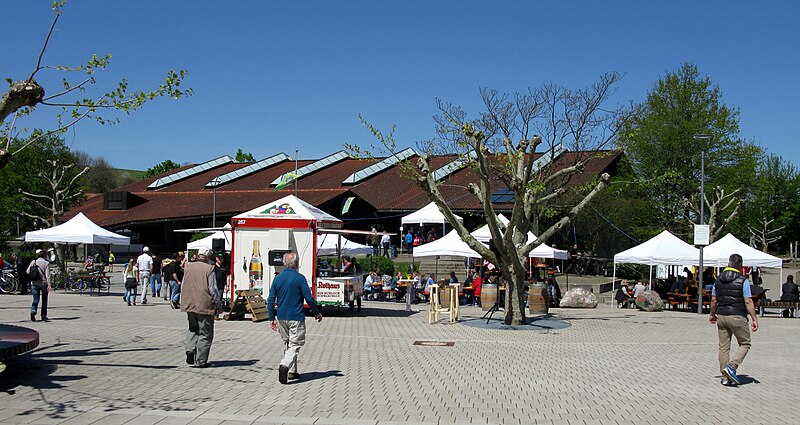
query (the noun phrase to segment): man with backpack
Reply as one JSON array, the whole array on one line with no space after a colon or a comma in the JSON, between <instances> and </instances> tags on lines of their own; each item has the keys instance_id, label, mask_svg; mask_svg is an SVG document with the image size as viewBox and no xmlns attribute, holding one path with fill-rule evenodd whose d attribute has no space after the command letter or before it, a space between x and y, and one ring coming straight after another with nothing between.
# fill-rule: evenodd
<instances>
[{"instance_id":1,"label":"man with backpack","mask_svg":"<svg viewBox=\"0 0 800 425\"><path fill-rule=\"evenodd\" d=\"M49 292L51 288L49 272L49 263L46 257L47 255L45 251L37 248L36 253L37 258L31 262L28 268L27 275L31 282L33 301L31 307L30 319L35 322L40 298L42 303L41 314L41 320L45 322L49 321L47 316L48 298Z\"/></svg>"}]
</instances>

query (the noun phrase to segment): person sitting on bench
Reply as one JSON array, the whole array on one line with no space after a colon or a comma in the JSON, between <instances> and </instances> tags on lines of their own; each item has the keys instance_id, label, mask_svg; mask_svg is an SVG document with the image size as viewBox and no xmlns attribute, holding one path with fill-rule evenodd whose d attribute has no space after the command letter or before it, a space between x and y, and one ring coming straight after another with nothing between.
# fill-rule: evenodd
<instances>
[{"instance_id":1,"label":"person sitting on bench","mask_svg":"<svg viewBox=\"0 0 800 425\"><path fill-rule=\"evenodd\" d=\"M782 286L782 293L780 301L791 302L800 302L800 292L797 285L794 281L794 275L788 275L785 282ZM784 317L794 317L793 309L787 309L782 312Z\"/></svg>"},{"instance_id":2,"label":"person sitting on bench","mask_svg":"<svg viewBox=\"0 0 800 425\"><path fill-rule=\"evenodd\" d=\"M635 301L635 299L629 296L629 291L628 287L629 285L627 280L622 280L621 286L618 289L615 295L615 299L622 307L626 307L633 304Z\"/></svg>"}]
</instances>

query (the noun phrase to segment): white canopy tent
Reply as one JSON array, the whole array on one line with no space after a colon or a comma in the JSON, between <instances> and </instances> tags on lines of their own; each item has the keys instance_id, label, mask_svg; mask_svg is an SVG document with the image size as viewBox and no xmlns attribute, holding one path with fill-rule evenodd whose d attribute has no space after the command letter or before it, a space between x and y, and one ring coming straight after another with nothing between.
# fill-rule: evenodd
<instances>
[{"instance_id":1,"label":"white canopy tent","mask_svg":"<svg viewBox=\"0 0 800 425\"><path fill-rule=\"evenodd\" d=\"M98 244L129 245L131 238L108 231L97 225L89 219L82 213L78 213L75 217L60 225L51 228L34 231L26 232L25 237L25 242L38 242Z\"/></svg>"},{"instance_id":2,"label":"white canopy tent","mask_svg":"<svg viewBox=\"0 0 800 425\"><path fill-rule=\"evenodd\" d=\"M715 267L727 267L729 256L734 253L741 255L743 259L743 266L753 267L782 268L783 263L782 259L768 254L754 248L742 242L730 233L704 248L704 265Z\"/></svg>"},{"instance_id":3,"label":"white canopy tent","mask_svg":"<svg viewBox=\"0 0 800 425\"><path fill-rule=\"evenodd\" d=\"M440 255L457 256L475 258L482 257L469 247L467 243L462 240L455 230L451 230L447 235L433 242L416 247L413 252L415 257L433 256ZM570 256L567 251L555 249L545 244L543 244L532 250L528 257L533 258L547 258L566 259ZM489 239L483 240L475 234L489 233L485 226L471 233L479 241L486 244ZM529 241L536 238L529 231Z\"/></svg>"},{"instance_id":4,"label":"white canopy tent","mask_svg":"<svg viewBox=\"0 0 800 425\"><path fill-rule=\"evenodd\" d=\"M432 202L419 210L403 217L402 216L401 222L404 226L407 224L419 224L432 223L441 224L443 229L443 235L444 233L445 225L447 221L443 214L435 204ZM456 219L460 222L463 222L463 218L455 214Z\"/></svg>"},{"instance_id":5,"label":"white canopy tent","mask_svg":"<svg viewBox=\"0 0 800 425\"><path fill-rule=\"evenodd\" d=\"M780 283L784 282L782 271L783 261L782 259L763 252L747 245L731 234L729 233L722 238L704 248L703 252L704 256L703 265L714 267L727 267L729 256L735 253L741 255L743 260L743 266L754 267L759 267L776 268L780 269ZM782 291L782 285L780 289Z\"/></svg>"},{"instance_id":6,"label":"white canopy tent","mask_svg":"<svg viewBox=\"0 0 800 425\"><path fill-rule=\"evenodd\" d=\"M697 264L699 256L699 250L678 238L668 231L665 230L658 235L641 244L620 253L614 255L614 264L612 282L612 292L615 292L616 268L617 263L626 263L643 264L651 266L656 265L676 265Z\"/></svg>"},{"instance_id":7,"label":"white canopy tent","mask_svg":"<svg viewBox=\"0 0 800 425\"><path fill-rule=\"evenodd\" d=\"M568 251L553 248L546 244L542 244L532 250L528 257L536 258L569 259L569 255ZM491 238L491 234L488 225L484 225L471 233L479 242L487 243ZM499 213L498 220L506 226L510 221L503 215ZM533 241L537 238L533 233L529 231L527 235L527 244Z\"/></svg>"},{"instance_id":8,"label":"white canopy tent","mask_svg":"<svg viewBox=\"0 0 800 425\"><path fill-rule=\"evenodd\" d=\"M225 250L229 252L231 249L231 227L230 223L226 223L222 230L220 230L204 238L191 242L187 246L187 250L197 250L204 248L212 249L212 244L214 239L225 239Z\"/></svg>"},{"instance_id":9,"label":"white canopy tent","mask_svg":"<svg viewBox=\"0 0 800 425\"><path fill-rule=\"evenodd\" d=\"M321 255L325 256L332 255L337 255L337 250L339 246L339 242L341 239L341 255L361 255L372 254L373 248L369 246L354 242L338 234L323 233L317 236L317 255Z\"/></svg>"}]
</instances>

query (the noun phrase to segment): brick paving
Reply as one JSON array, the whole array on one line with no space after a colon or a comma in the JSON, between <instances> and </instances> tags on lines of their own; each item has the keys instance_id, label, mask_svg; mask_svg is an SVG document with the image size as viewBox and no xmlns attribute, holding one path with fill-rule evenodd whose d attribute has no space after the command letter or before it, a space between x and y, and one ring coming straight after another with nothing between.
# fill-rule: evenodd
<instances>
[{"instance_id":1,"label":"brick paving","mask_svg":"<svg viewBox=\"0 0 800 425\"><path fill-rule=\"evenodd\" d=\"M0 296L0 323L27 326L41 332L40 347L16 360L0 378L0 424L375 424L615 424L797 423L800 379L795 360L800 356L800 320L764 317L741 371L751 382L735 389L719 386L716 355L716 328L707 324L707 316L678 312L647 313L604 306L591 310L555 310L554 318L571 324L568 328L544 332L496 330L442 323L428 325L426 310L406 314L402 304L368 302L360 315L326 310L323 322L308 321L308 340L300 355L301 380L284 386L277 381L277 365L282 355L282 342L266 323L217 321L210 369L193 369L184 363L185 316L157 298L154 305L127 307L118 296L91 297L59 292L50 296L50 323L28 322L29 296ZM455 342L451 347L413 345L416 340ZM461 311L466 318L483 315L479 308L467 307Z\"/></svg>"}]
</instances>

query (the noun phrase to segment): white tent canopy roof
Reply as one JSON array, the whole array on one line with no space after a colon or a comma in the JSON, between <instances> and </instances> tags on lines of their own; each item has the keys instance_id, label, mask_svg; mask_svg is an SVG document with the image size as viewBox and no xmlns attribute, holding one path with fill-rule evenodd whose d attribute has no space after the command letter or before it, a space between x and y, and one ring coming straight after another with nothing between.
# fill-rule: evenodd
<instances>
[{"instance_id":1,"label":"white tent canopy roof","mask_svg":"<svg viewBox=\"0 0 800 425\"><path fill-rule=\"evenodd\" d=\"M35 231L26 232L25 237L26 242L80 243L87 244L103 244L126 245L130 244L130 238L108 231L97 225L89 219L82 213L78 213L75 217L60 225L51 228Z\"/></svg>"},{"instance_id":2,"label":"white tent canopy roof","mask_svg":"<svg viewBox=\"0 0 800 425\"><path fill-rule=\"evenodd\" d=\"M782 259L768 254L754 248L742 242L730 233L704 248L704 266L725 267L728 263L728 259L730 255L735 253L742 256L744 266L755 267L781 268L783 264Z\"/></svg>"},{"instance_id":3,"label":"white tent canopy roof","mask_svg":"<svg viewBox=\"0 0 800 425\"><path fill-rule=\"evenodd\" d=\"M475 258L481 257L464 242L454 229L436 241L415 247L413 251L413 256L417 257L434 256L438 255L455 256Z\"/></svg>"},{"instance_id":4,"label":"white tent canopy roof","mask_svg":"<svg viewBox=\"0 0 800 425\"><path fill-rule=\"evenodd\" d=\"M317 255L321 255L325 256L337 254L337 249L339 242L339 234L324 233L317 236ZM342 236L341 239L342 249L341 255L363 255L370 254L374 251L372 247L354 242Z\"/></svg>"},{"instance_id":5,"label":"white tent canopy roof","mask_svg":"<svg viewBox=\"0 0 800 425\"><path fill-rule=\"evenodd\" d=\"M462 240L455 230L451 230L447 235L433 242L419 246L414 248L413 255L417 257L442 255L478 258L482 257L471 249L467 243ZM542 244L530 252L529 257L538 258L549 258L566 259L570 256L567 251L555 249L545 244ZM485 243L475 234L484 231L482 226L471 234L483 243ZM531 234L530 236L536 237Z\"/></svg>"},{"instance_id":6,"label":"white tent canopy roof","mask_svg":"<svg viewBox=\"0 0 800 425\"><path fill-rule=\"evenodd\" d=\"M402 224L411 224L434 223L438 224L447 222L444 216L437 206L432 202L421 209L401 218ZM463 220L460 216L456 215L455 216L459 222L463 222Z\"/></svg>"},{"instance_id":7,"label":"white tent canopy roof","mask_svg":"<svg viewBox=\"0 0 800 425\"><path fill-rule=\"evenodd\" d=\"M699 256L699 250L681 240L665 229L662 233L641 244L620 253L614 255L614 263L630 263L652 265L678 265L697 264Z\"/></svg>"},{"instance_id":8,"label":"white tent canopy roof","mask_svg":"<svg viewBox=\"0 0 800 425\"><path fill-rule=\"evenodd\" d=\"M253 218L290 219L314 220L318 223L318 227L330 227L339 228L343 225L341 220L329 214L293 195L289 195L236 216L231 220Z\"/></svg>"},{"instance_id":9,"label":"white tent canopy roof","mask_svg":"<svg viewBox=\"0 0 800 425\"><path fill-rule=\"evenodd\" d=\"M212 245L213 239L225 239L225 250L230 252L231 248L231 227L230 223L226 223L223 230L218 231L204 238L191 242L187 246L187 250L197 250L204 248L212 249Z\"/></svg>"},{"instance_id":10,"label":"white tent canopy roof","mask_svg":"<svg viewBox=\"0 0 800 425\"><path fill-rule=\"evenodd\" d=\"M569 259L569 255L568 251L553 248L546 244L542 244L532 250L528 257L539 258ZM479 242L487 243L492 238L491 235L488 224L477 229L471 233ZM508 225L509 221L503 214L498 214L498 220L505 225ZM537 238L533 233L529 231L527 235L527 244L533 241Z\"/></svg>"}]
</instances>

